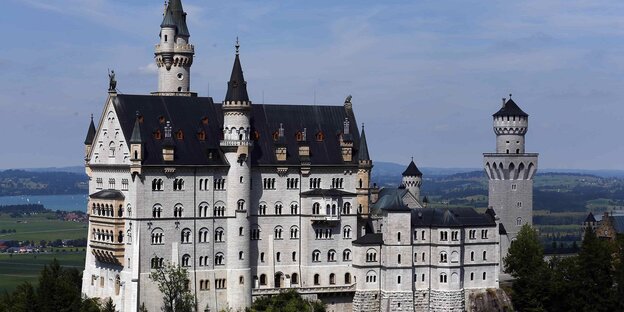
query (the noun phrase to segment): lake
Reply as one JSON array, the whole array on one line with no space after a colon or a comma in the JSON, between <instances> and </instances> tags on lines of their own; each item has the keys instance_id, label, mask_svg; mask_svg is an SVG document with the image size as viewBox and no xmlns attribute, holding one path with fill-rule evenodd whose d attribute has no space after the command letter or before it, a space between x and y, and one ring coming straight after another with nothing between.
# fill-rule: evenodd
<instances>
[{"instance_id":1,"label":"lake","mask_svg":"<svg viewBox=\"0 0 624 312\"><path fill-rule=\"evenodd\" d=\"M66 211L86 211L88 195L84 194L76 194L72 195L31 195L9 196L0 196L0 205L36 204L42 204L46 209Z\"/></svg>"}]
</instances>

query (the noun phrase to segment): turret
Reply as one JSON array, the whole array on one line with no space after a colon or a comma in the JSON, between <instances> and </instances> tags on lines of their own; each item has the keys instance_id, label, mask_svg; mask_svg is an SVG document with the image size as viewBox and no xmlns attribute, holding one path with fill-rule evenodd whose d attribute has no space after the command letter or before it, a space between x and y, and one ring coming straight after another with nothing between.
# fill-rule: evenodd
<instances>
[{"instance_id":1,"label":"turret","mask_svg":"<svg viewBox=\"0 0 624 312\"><path fill-rule=\"evenodd\" d=\"M511 93L509 100L503 99L503 104L501 109L493 115L493 125L494 131L497 137L496 144L496 153L515 154L523 154L525 151L525 135L528 129L528 114L521 110L515 102L511 98Z\"/></svg>"},{"instance_id":2,"label":"turret","mask_svg":"<svg viewBox=\"0 0 624 312\"><path fill-rule=\"evenodd\" d=\"M357 191L358 213L369 215L369 202L370 180L371 172L373 165L369 155L366 138L364 127L363 124L360 137L360 143L358 151L358 182L356 190Z\"/></svg>"},{"instance_id":3,"label":"turret","mask_svg":"<svg viewBox=\"0 0 624 312\"><path fill-rule=\"evenodd\" d=\"M159 86L156 95L196 95L190 91L190 69L193 62L194 52L194 46L188 43L190 35L186 21L186 14L184 11L180 0L171 0L166 6L163 15L163 20L161 24L160 41L156 46L155 53L155 57L159 75Z\"/></svg>"},{"instance_id":4,"label":"turret","mask_svg":"<svg viewBox=\"0 0 624 312\"><path fill-rule=\"evenodd\" d=\"M133 130L130 141L129 140L130 145L131 159L131 172L134 177L134 174L141 174L141 165L143 158L143 153L141 133L140 124L141 118L137 110L137 114Z\"/></svg>"},{"instance_id":5,"label":"turret","mask_svg":"<svg viewBox=\"0 0 624 312\"><path fill-rule=\"evenodd\" d=\"M91 119L87 134L84 142L85 146L85 161L88 162L89 160L90 155L94 139L95 139L96 131L93 119L93 115L91 115Z\"/></svg>"},{"instance_id":6,"label":"turret","mask_svg":"<svg viewBox=\"0 0 624 312\"><path fill-rule=\"evenodd\" d=\"M406 170L402 174L402 185L415 197L420 201L420 187L422 183L422 174L412 159Z\"/></svg>"}]
</instances>

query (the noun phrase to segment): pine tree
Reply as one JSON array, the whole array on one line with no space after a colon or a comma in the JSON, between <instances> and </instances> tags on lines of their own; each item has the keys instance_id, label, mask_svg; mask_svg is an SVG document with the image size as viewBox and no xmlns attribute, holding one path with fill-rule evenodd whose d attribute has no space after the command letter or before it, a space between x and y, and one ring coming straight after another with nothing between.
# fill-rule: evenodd
<instances>
[{"instance_id":1,"label":"pine tree","mask_svg":"<svg viewBox=\"0 0 624 312\"><path fill-rule=\"evenodd\" d=\"M196 302L195 297L191 292L188 286L189 282L187 270L177 265L173 265L168 263L163 267L159 268L151 272L150 279L156 282L160 291L163 295L163 303L162 312L187 312L194 311Z\"/></svg>"},{"instance_id":2,"label":"pine tree","mask_svg":"<svg viewBox=\"0 0 624 312\"><path fill-rule=\"evenodd\" d=\"M101 312L117 312L116 307L111 298L107 298L109 299L104 303L104 307L101 310Z\"/></svg>"},{"instance_id":3,"label":"pine tree","mask_svg":"<svg viewBox=\"0 0 624 312\"><path fill-rule=\"evenodd\" d=\"M613 276L612 253L613 249L609 242L598 239L592 228L588 227L585 233L583 243L578 256L579 270L577 278L580 286L577 292L580 298L581 306L576 308L580 311L614 311L615 295L614 291Z\"/></svg>"}]
</instances>

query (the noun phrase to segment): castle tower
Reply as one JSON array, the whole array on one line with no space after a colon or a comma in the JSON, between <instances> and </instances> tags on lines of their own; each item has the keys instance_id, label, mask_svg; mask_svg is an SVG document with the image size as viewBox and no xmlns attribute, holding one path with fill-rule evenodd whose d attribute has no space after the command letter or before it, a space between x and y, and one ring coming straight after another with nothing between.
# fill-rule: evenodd
<instances>
[{"instance_id":1,"label":"castle tower","mask_svg":"<svg viewBox=\"0 0 624 312\"><path fill-rule=\"evenodd\" d=\"M370 214L369 207L370 177L373 166L372 161L370 158L368 150L364 127L362 124L362 129L360 137L360 146L358 152L358 182L356 190L357 191L358 213L364 215Z\"/></svg>"},{"instance_id":2,"label":"castle tower","mask_svg":"<svg viewBox=\"0 0 624 312\"><path fill-rule=\"evenodd\" d=\"M253 142L250 137L250 128L251 102L248 95L239 56L239 45L237 40L235 60L225 99L222 107L224 115L223 128L223 140L221 140L220 145L230 166L226 180L227 186L227 213L229 217L227 223L227 235L229 239L227 247L227 277L228 283L227 296L230 307L234 310L242 310L251 305L251 293L252 286L250 260L250 225L248 217L248 210L250 206L251 174L250 153Z\"/></svg>"},{"instance_id":3,"label":"castle tower","mask_svg":"<svg viewBox=\"0 0 624 312\"><path fill-rule=\"evenodd\" d=\"M194 46L189 43L190 34L186 22L186 14L184 11L180 0L170 0L165 9L163 20L161 24L160 41L156 46L155 51L155 58L159 76L158 83L158 91L153 93L156 95L185 95L189 96L194 94L190 92L190 69L193 63L194 51Z\"/></svg>"},{"instance_id":4,"label":"castle tower","mask_svg":"<svg viewBox=\"0 0 624 312\"><path fill-rule=\"evenodd\" d=\"M501 236L500 249L500 259L504 259L511 242L516 236L523 224L532 224L533 194L533 178L537 169L538 154L531 154L525 153L525 135L528 129L528 114L521 110L511 98L509 100L503 99L503 107L493 115L493 128L496 135L496 153L484 153L484 167L489 180L489 205L500 219L499 232Z\"/></svg>"},{"instance_id":5,"label":"castle tower","mask_svg":"<svg viewBox=\"0 0 624 312\"><path fill-rule=\"evenodd\" d=\"M422 184L422 173L417 167L412 159L406 170L402 174L402 184L416 199L420 200L420 188Z\"/></svg>"}]
</instances>

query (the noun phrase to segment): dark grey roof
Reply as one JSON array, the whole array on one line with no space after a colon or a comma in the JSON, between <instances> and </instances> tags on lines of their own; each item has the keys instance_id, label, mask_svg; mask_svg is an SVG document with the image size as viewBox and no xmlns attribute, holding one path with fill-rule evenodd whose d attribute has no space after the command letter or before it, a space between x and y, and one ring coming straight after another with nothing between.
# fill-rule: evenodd
<instances>
[{"instance_id":1,"label":"dark grey roof","mask_svg":"<svg viewBox=\"0 0 624 312\"><path fill-rule=\"evenodd\" d=\"M418 169L413 160L412 160L405 171L402 174L402 176L422 176L422 172Z\"/></svg>"},{"instance_id":2,"label":"dark grey roof","mask_svg":"<svg viewBox=\"0 0 624 312\"><path fill-rule=\"evenodd\" d=\"M510 98L503 106L499 111L492 115L495 117L500 116L515 116L528 117L528 114L521 110L517 104Z\"/></svg>"},{"instance_id":3,"label":"dark grey roof","mask_svg":"<svg viewBox=\"0 0 624 312\"><path fill-rule=\"evenodd\" d=\"M352 243L358 245L379 245L383 244L383 234L381 233L368 233L353 241Z\"/></svg>"},{"instance_id":4,"label":"dark grey roof","mask_svg":"<svg viewBox=\"0 0 624 312\"><path fill-rule=\"evenodd\" d=\"M171 12L171 17L173 20L173 24L175 24L176 28L177 35L185 37L189 37L190 35L186 21L186 14L183 9L182 5L181 0L170 0L166 10ZM167 14L166 12L163 21L164 25L167 18ZM167 23L171 23L169 20Z\"/></svg>"},{"instance_id":5,"label":"dark grey roof","mask_svg":"<svg viewBox=\"0 0 624 312\"><path fill-rule=\"evenodd\" d=\"M170 7L167 7L165 11L164 17L162 22L161 24L161 28L168 27L175 27L177 26L173 16L173 12L170 9Z\"/></svg>"},{"instance_id":6,"label":"dark grey roof","mask_svg":"<svg viewBox=\"0 0 624 312\"><path fill-rule=\"evenodd\" d=\"M131 137L129 141L132 144L141 144L142 142L140 126L139 118L137 117L134 125Z\"/></svg>"},{"instance_id":7,"label":"dark grey roof","mask_svg":"<svg viewBox=\"0 0 624 312\"><path fill-rule=\"evenodd\" d=\"M96 134L96 131L93 119L93 117L91 117L91 119L87 134L84 143L86 145L92 145L93 142Z\"/></svg>"},{"instance_id":8,"label":"dark grey roof","mask_svg":"<svg viewBox=\"0 0 624 312\"><path fill-rule=\"evenodd\" d=\"M403 198L408 191L404 188L399 188L395 189L391 188L383 188L379 193L379 198L377 202L372 207L374 212L379 213L383 211L408 211L411 209L403 203Z\"/></svg>"},{"instance_id":9,"label":"dark grey roof","mask_svg":"<svg viewBox=\"0 0 624 312\"><path fill-rule=\"evenodd\" d=\"M113 97L116 111L126 140L130 142L136 120L136 111L140 111L141 117L140 129L144 155L143 165L164 165L162 154L165 121L170 121L173 128L173 139L175 143L174 165L227 165L220 152L219 144L222 137L223 120L222 105L213 103L212 98L204 97L136 95L120 95ZM341 165L348 164L357 165L358 152L354 150L353 161L343 163L338 133L342 132L344 118L349 118L351 126L357 124L353 114L348 114L343 106L281 105L268 105L252 104L251 109L251 128L252 133L257 131L258 137L251 152L252 165L299 165L304 161L309 161L310 165ZM280 123L284 126L287 161L277 161L273 133L279 129ZM306 128L308 134L306 143L310 148L310 159L300 159L298 150L300 142L296 141L296 133ZM360 142L358 130L350 129L354 136L354 146L358 146ZM314 136L321 131L325 134L323 141L317 141ZM204 141L199 140L197 133L203 130L206 137ZM175 135L180 129L183 133L182 141ZM156 139L154 135L157 131L161 133L161 140Z\"/></svg>"},{"instance_id":10,"label":"dark grey roof","mask_svg":"<svg viewBox=\"0 0 624 312\"><path fill-rule=\"evenodd\" d=\"M412 209L412 227L455 227L478 226L494 226L497 224L486 214L481 214L472 208L421 208L421 209Z\"/></svg>"},{"instance_id":11,"label":"dark grey roof","mask_svg":"<svg viewBox=\"0 0 624 312\"><path fill-rule=\"evenodd\" d=\"M613 226L616 232L616 233L620 234L624 233L624 215L615 215L608 217L611 218Z\"/></svg>"},{"instance_id":12,"label":"dark grey roof","mask_svg":"<svg viewBox=\"0 0 624 312\"><path fill-rule=\"evenodd\" d=\"M228 87L226 96L224 101L249 101L249 98L246 87L246 82L244 78L242 67L240 61L239 55L237 52L235 58L230 80L228 83Z\"/></svg>"},{"instance_id":13,"label":"dark grey roof","mask_svg":"<svg viewBox=\"0 0 624 312\"><path fill-rule=\"evenodd\" d=\"M584 222L585 222L585 223L596 222L596 220L593 214L593 213L590 212L588 216L586 218Z\"/></svg>"},{"instance_id":14,"label":"dark grey roof","mask_svg":"<svg viewBox=\"0 0 624 312\"><path fill-rule=\"evenodd\" d=\"M359 160L362 161L366 161L370 160L365 133L364 126L362 126L360 142L359 153Z\"/></svg>"},{"instance_id":15,"label":"dark grey roof","mask_svg":"<svg viewBox=\"0 0 624 312\"><path fill-rule=\"evenodd\" d=\"M106 190L102 190L90 195L90 198L99 199L111 199L115 200L116 199L121 200L125 199L125 197L121 191L108 189Z\"/></svg>"},{"instance_id":16,"label":"dark grey roof","mask_svg":"<svg viewBox=\"0 0 624 312\"><path fill-rule=\"evenodd\" d=\"M313 189L311 190L302 192L301 195L304 196L317 196L330 197L335 196L333 197L342 196L354 196L357 194L337 189Z\"/></svg>"},{"instance_id":17,"label":"dark grey roof","mask_svg":"<svg viewBox=\"0 0 624 312\"><path fill-rule=\"evenodd\" d=\"M499 223L499 235L506 235L507 233L505 228L503 224L504 223Z\"/></svg>"}]
</instances>

